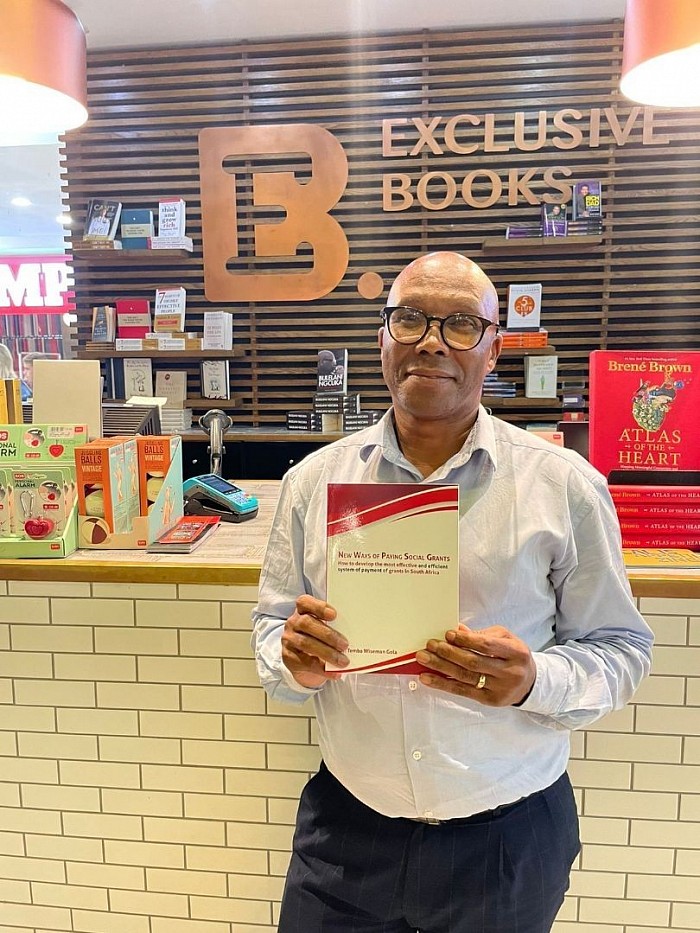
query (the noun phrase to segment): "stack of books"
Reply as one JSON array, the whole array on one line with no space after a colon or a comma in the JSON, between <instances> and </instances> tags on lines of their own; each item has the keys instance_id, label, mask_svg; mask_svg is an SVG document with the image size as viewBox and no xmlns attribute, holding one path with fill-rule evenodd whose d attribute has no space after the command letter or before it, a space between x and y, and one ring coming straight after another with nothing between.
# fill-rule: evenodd
<instances>
[{"instance_id":1,"label":"stack of books","mask_svg":"<svg viewBox=\"0 0 700 933\"><path fill-rule=\"evenodd\" d=\"M620 521L623 548L683 548L691 550L700 550L700 485L634 485L610 484L610 491Z\"/></svg>"},{"instance_id":2,"label":"stack of books","mask_svg":"<svg viewBox=\"0 0 700 933\"><path fill-rule=\"evenodd\" d=\"M515 381L502 379L498 377L497 373L493 372L486 375L483 386L483 395L491 397L516 397L516 385Z\"/></svg>"},{"instance_id":3,"label":"stack of books","mask_svg":"<svg viewBox=\"0 0 700 933\"><path fill-rule=\"evenodd\" d=\"M516 331L502 330L501 332L503 339L503 348L538 348L547 346L548 340L548 330L541 328L536 331Z\"/></svg>"},{"instance_id":4,"label":"stack of books","mask_svg":"<svg viewBox=\"0 0 700 933\"><path fill-rule=\"evenodd\" d=\"M160 413L161 429L164 434L179 434L191 430L193 419L193 410L188 408L176 409L178 408L161 408Z\"/></svg>"},{"instance_id":5,"label":"stack of books","mask_svg":"<svg viewBox=\"0 0 700 933\"><path fill-rule=\"evenodd\" d=\"M506 238L511 239L522 238L543 237L543 226L541 221L536 222L524 222L516 224L511 224L506 227Z\"/></svg>"}]
</instances>

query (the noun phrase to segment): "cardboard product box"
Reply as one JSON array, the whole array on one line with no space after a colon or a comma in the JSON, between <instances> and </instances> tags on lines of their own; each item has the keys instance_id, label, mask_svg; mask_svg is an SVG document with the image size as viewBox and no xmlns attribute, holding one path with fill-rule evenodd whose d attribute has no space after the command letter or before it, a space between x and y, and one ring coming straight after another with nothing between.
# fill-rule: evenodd
<instances>
[{"instance_id":1,"label":"cardboard product box","mask_svg":"<svg viewBox=\"0 0 700 933\"><path fill-rule=\"evenodd\" d=\"M122 533L128 531L129 521L127 498L127 482L123 444L112 439L97 439L90 443L76 448L76 476L79 516L94 518L96 527L95 536L101 532L106 536L112 533Z\"/></svg>"},{"instance_id":2,"label":"cardboard product box","mask_svg":"<svg viewBox=\"0 0 700 933\"><path fill-rule=\"evenodd\" d=\"M144 516L149 514L149 510L156 500L176 451L181 443L181 438L177 436L137 436L140 501L140 515Z\"/></svg>"},{"instance_id":3,"label":"cardboard product box","mask_svg":"<svg viewBox=\"0 0 700 933\"><path fill-rule=\"evenodd\" d=\"M59 462L63 460L73 461L75 448L88 442L87 425L43 424L31 424L0 424L0 464L28 463L33 462Z\"/></svg>"},{"instance_id":4,"label":"cardboard product box","mask_svg":"<svg viewBox=\"0 0 700 933\"><path fill-rule=\"evenodd\" d=\"M12 500L10 530L12 535L29 540L46 540L58 538L64 533L73 505L72 469L67 466L28 464L6 471L12 487Z\"/></svg>"},{"instance_id":5,"label":"cardboard product box","mask_svg":"<svg viewBox=\"0 0 700 933\"><path fill-rule=\"evenodd\" d=\"M8 537L11 535L13 504L13 494L12 473L11 469L0 466L0 538Z\"/></svg>"},{"instance_id":6,"label":"cardboard product box","mask_svg":"<svg viewBox=\"0 0 700 933\"><path fill-rule=\"evenodd\" d=\"M20 379L0 379L0 423L19 424L23 424L23 414L21 394L21 384Z\"/></svg>"}]
</instances>

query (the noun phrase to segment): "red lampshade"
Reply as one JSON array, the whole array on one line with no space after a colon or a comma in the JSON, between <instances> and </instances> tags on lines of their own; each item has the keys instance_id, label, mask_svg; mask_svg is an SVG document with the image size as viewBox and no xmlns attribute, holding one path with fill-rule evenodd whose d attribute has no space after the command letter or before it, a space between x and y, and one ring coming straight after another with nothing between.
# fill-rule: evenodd
<instances>
[{"instance_id":1,"label":"red lampshade","mask_svg":"<svg viewBox=\"0 0 700 933\"><path fill-rule=\"evenodd\" d=\"M658 107L691 107L700 105L700 0L627 0L625 16L622 73L620 88L624 95L634 101Z\"/></svg>"},{"instance_id":2,"label":"red lampshade","mask_svg":"<svg viewBox=\"0 0 700 933\"><path fill-rule=\"evenodd\" d=\"M72 10L59 0L0 0L0 138L42 133L60 133L83 124L87 120L86 97L86 40L82 25Z\"/></svg>"}]
</instances>

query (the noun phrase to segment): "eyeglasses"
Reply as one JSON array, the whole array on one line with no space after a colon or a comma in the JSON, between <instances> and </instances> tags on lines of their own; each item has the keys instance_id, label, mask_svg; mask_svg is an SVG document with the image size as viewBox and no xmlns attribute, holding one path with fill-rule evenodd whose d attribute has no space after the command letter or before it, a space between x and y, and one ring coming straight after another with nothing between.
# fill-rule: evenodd
<instances>
[{"instance_id":1,"label":"eyeglasses","mask_svg":"<svg viewBox=\"0 0 700 933\"><path fill-rule=\"evenodd\" d=\"M417 344L424 338L433 322L439 323L441 339L449 348L457 350L467 350L475 348L481 341L488 327L492 326L499 330L499 325L480 316L464 313L456 313L443 318L426 314L422 310L405 306L385 307L380 313L392 337L396 342L407 345Z\"/></svg>"}]
</instances>

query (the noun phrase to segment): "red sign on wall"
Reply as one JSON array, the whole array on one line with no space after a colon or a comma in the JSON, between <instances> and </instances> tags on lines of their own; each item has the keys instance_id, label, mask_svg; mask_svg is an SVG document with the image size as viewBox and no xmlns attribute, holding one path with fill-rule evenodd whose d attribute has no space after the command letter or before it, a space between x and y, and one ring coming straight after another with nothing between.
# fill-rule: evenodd
<instances>
[{"instance_id":1,"label":"red sign on wall","mask_svg":"<svg viewBox=\"0 0 700 933\"><path fill-rule=\"evenodd\" d=\"M66 256L54 255L26 255L18 256L0 255L0 314L61 314L74 310L74 291L68 286L72 285L72 269L68 264Z\"/></svg>"}]
</instances>

